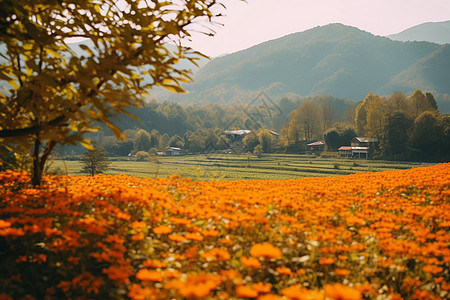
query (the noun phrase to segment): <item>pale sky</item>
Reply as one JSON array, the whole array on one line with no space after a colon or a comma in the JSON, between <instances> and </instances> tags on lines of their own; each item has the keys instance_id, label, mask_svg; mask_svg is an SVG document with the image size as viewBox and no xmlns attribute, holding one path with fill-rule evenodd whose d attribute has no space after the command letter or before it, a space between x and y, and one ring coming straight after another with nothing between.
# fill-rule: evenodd
<instances>
[{"instance_id":1,"label":"pale sky","mask_svg":"<svg viewBox=\"0 0 450 300\"><path fill-rule=\"evenodd\" d=\"M339 23L356 27L374 34L383 36L396 33L416 25L427 22L437 22L450 20L450 0L248 0L244 2L237 0L223 0L228 9L221 11L227 16L217 19L225 26L214 26L216 34L213 38L200 35L193 35L192 47L212 57L245 49L257 44L289 34L332 23Z\"/></svg>"}]
</instances>

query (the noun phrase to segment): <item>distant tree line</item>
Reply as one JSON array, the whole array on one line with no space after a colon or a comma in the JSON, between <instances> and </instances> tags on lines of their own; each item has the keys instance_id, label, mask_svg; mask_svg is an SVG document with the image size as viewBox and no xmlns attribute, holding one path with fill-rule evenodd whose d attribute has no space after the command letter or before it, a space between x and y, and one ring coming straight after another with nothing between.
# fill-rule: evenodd
<instances>
[{"instance_id":1,"label":"distant tree line","mask_svg":"<svg viewBox=\"0 0 450 300\"><path fill-rule=\"evenodd\" d=\"M431 161L450 161L450 115L440 113L435 99L432 93L417 90L408 97L404 93L397 92L387 97L376 95L369 93L365 99L358 104L354 110L350 107L348 108L343 122L335 122L333 110L327 101L305 101L295 110L290 114L290 119L282 129L281 141L286 151L291 152L298 152L304 150L306 144L311 141L323 139L329 151L337 151L340 146L349 145L352 138L356 136L378 138L379 146L375 153L375 157L387 159Z\"/></svg>"},{"instance_id":2,"label":"distant tree line","mask_svg":"<svg viewBox=\"0 0 450 300\"><path fill-rule=\"evenodd\" d=\"M185 153L198 153L219 150L224 150L230 147L229 141L224 136L223 131L233 129L249 129L253 132L245 138L244 143L248 151L253 151L255 147L261 144L263 152L284 151L284 147L277 135L273 135L270 131L280 133L285 123L289 121L292 111L297 109L304 103L326 103L326 107L321 104L327 113L325 129L331 126L332 122L343 120L346 118L345 114L347 110L353 111L356 103L351 100L336 98L329 95L323 95L312 97L302 97L293 95L279 99L273 103L257 103L223 106L215 104L207 105L193 105L183 106L173 102L167 102L159 103L155 101L150 102L142 108L133 108L128 111L141 121L122 115L113 124L123 130L123 139L117 139L105 125L102 132L93 134L89 137L95 140L104 148L108 156L124 156L142 151L153 153L163 151L169 147L181 147ZM66 154L82 154L85 150L81 147L66 147L59 150Z\"/></svg>"},{"instance_id":3,"label":"distant tree line","mask_svg":"<svg viewBox=\"0 0 450 300\"><path fill-rule=\"evenodd\" d=\"M450 161L450 115L440 113L433 94L416 90L411 96L407 97L402 93L397 92L388 97L383 97L369 93L365 99L357 107L355 113L355 128L359 136L369 136L378 138L380 145L378 153L379 157L394 159L404 159L430 161Z\"/></svg>"},{"instance_id":4,"label":"distant tree line","mask_svg":"<svg viewBox=\"0 0 450 300\"><path fill-rule=\"evenodd\" d=\"M433 95L416 90L410 97L398 92L386 97L369 93L365 99L359 103L349 100L340 99L327 95L312 97L285 97L273 103L279 111L269 119L260 118L245 105L223 106L218 105L184 106L171 102L162 103L152 102L142 108L132 111L142 122L124 116L115 124L124 130L124 139L118 139L112 135L98 133L95 137L108 156L124 156L141 152L138 157L149 158L143 153L152 154L165 151L169 147L177 147L183 149L184 153L203 153L226 150L233 146L224 134L224 130L237 129L252 129L251 133L246 135L242 142L246 151L253 152L257 146L257 152L267 153L274 152L304 153L309 142L321 140L325 142L327 151L337 151L340 146L349 145L352 138L356 136L377 138L380 143L375 155L380 158L391 159L434 161L449 161L450 126L449 115L440 113Z\"/></svg>"}]
</instances>

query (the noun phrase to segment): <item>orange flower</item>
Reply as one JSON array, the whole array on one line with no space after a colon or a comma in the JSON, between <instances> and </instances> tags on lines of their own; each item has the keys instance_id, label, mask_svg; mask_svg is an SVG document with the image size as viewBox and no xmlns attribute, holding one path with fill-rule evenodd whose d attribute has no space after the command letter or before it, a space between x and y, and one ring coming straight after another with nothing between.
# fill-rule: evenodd
<instances>
[{"instance_id":1,"label":"orange flower","mask_svg":"<svg viewBox=\"0 0 450 300\"><path fill-rule=\"evenodd\" d=\"M131 227L136 230L139 231L140 231L146 228L146 226L147 226L145 222L139 221L135 221L131 223Z\"/></svg>"},{"instance_id":2,"label":"orange flower","mask_svg":"<svg viewBox=\"0 0 450 300\"><path fill-rule=\"evenodd\" d=\"M186 225L191 223L191 220L187 219L173 217L169 217L168 220L172 222L173 224L180 225Z\"/></svg>"},{"instance_id":3,"label":"orange flower","mask_svg":"<svg viewBox=\"0 0 450 300\"><path fill-rule=\"evenodd\" d=\"M178 234L172 234L168 236L169 239L176 242L182 242L186 240L187 239L183 236Z\"/></svg>"},{"instance_id":4,"label":"orange flower","mask_svg":"<svg viewBox=\"0 0 450 300\"><path fill-rule=\"evenodd\" d=\"M258 282L251 285L251 287L259 293L269 293L271 291L272 285L269 283Z\"/></svg>"},{"instance_id":5,"label":"orange flower","mask_svg":"<svg viewBox=\"0 0 450 300\"><path fill-rule=\"evenodd\" d=\"M162 271L162 273L163 277L168 279L173 278L180 278L182 275L182 273L176 270L166 270Z\"/></svg>"},{"instance_id":6,"label":"orange flower","mask_svg":"<svg viewBox=\"0 0 450 300\"><path fill-rule=\"evenodd\" d=\"M136 278L143 281L154 281L161 282L164 280L160 271L145 269L140 269L136 274Z\"/></svg>"},{"instance_id":7,"label":"orange flower","mask_svg":"<svg viewBox=\"0 0 450 300\"><path fill-rule=\"evenodd\" d=\"M72 256L68 258L68 262L75 265L78 265L81 258L82 257L74 257Z\"/></svg>"},{"instance_id":8,"label":"orange flower","mask_svg":"<svg viewBox=\"0 0 450 300\"><path fill-rule=\"evenodd\" d=\"M323 300L324 296L322 292L311 290L305 289L302 285L298 284L297 285L293 285L289 287L282 289L282 294L288 298L292 300Z\"/></svg>"},{"instance_id":9,"label":"orange flower","mask_svg":"<svg viewBox=\"0 0 450 300\"><path fill-rule=\"evenodd\" d=\"M427 273L435 274L439 273L443 271L443 268L438 266L432 265L426 265L423 267L423 271Z\"/></svg>"},{"instance_id":10,"label":"orange flower","mask_svg":"<svg viewBox=\"0 0 450 300\"><path fill-rule=\"evenodd\" d=\"M306 274L306 270L304 269L298 269L296 272L296 274L300 276Z\"/></svg>"},{"instance_id":11,"label":"orange flower","mask_svg":"<svg viewBox=\"0 0 450 300\"><path fill-rule=\"evenodd\" d=\"M230 297L230 296L227 292L221 291L222 292L217 292L216 297L218 298L216 299L222 300L229 299Z\"/></svg>"},{"instance_id":12,"label":"orange flower","mask_svg":"<svg viewBox=\"0 0 450 300\"><path fill-rule=\"evenodd\" d=\"M243 298L254 298L258 296L258 292L255 290L250 286L246 285L240 285L238 286L237 286L235 291L237 296Z\"/></svg>"},{"instance_id":13,"label":"orange flower","mask_svg":"<svg viewBox=\"0 0 450 300\"><path fill-rule=\"evenodd\" d=\"M224 237L226 238L221 238L223 239L219 240L219 243L227 245L232 245L233 243L233 241L228 237Z\"/></svg>"},{"instance_id":14,"label":"orange flower","mask_svg":"<svg viewBox=\"0 0 450 300\"><path fill-rule=\"evenodd\" d=\"M257 258L251 257L248 258L244 256L242 256L240 260L241 260L242 265L256 269L257 269L261 268L261 264L259 260Z\"/></svg>"},{"instance_id":15,"label":"orange flower","mask_svg":"<svg viewBox=\"0 0 450 300\"><path fill-rule=\"evenodd\" d=\"M147 287L142 287L141 285L137 284L132 284L129 290L128 296L133 300L141 300L145 299L150 296L153 295L153 290Z\"/></svg>"},{"instance_id":16,"label":"orange flower","mask_svg":"<svg viewBox=\"0 0 450 300\"><path fill-rule=\"evenodd\" d=\"M158 260L147 259L142 263L145 267L150 268L163 268L167 267L167 264Z\"/></svg>"},{"instance_id":17,"label":"orange flower","mask_svg":"<svg viewBox=\"0 0 450 300\"><path fill-rule=\"evenodd\" d=\"M335 269L335 274L341 276L346 276L350 274L351 273L350 270L346 269L338 268Z\"/></svg>"},{"instance_id":18,"label":"orange flower","mask_svg":"<svg viewBox=\"0 0 450 300\"><path fill-rule=\"evenodd\" d=\"M220 273L223 276L227 279L233 281L234 284L241 284L242 282L242 277L240 273L233 269L228 269L230 270L221 270Z\"/></svg>"},{"instance_id":19,"label":"orange flower","mask_svg":"<svg viewBox=\"0 0 450 300\"><path fill-rule=\"evenodd\" d=\"M264 294L266 295L262 295L257 298L257 300L281 300L284 298L282 297L277 295L271 294Z\"/></svg>"},{"instance_id":20,"label":"orange flower","mask_svg":"<svg viewBox=\"0 0 450 300\"><path fill-rule=\"evenodd\" d=\"M338 255L339 260L344 261L344 262L348 260L348 257L345 255Z\"/></svg>"},{"instance_id":21,"label":"orange flower","mask_svg":"<svg viewBox=\"0 0 450 300\"><path fill-rule=\"evenodd\" d=\"M280 275L287 275L292 276L293 274L292 270L286 267L277 267L276 270Z\"/></svg>"},{"instance_id":22,"label":"orange flower","mask_svg":"<svg viewBox=\"0 0 450 300\"><path fill-rule=\"evenodd\" d=\"M215 237L219 235L221 233L217 230L213 229L208 229L206 230L202 230L201 233L203 236L210 237Z\"/></svg>"},{"instance_id":23,"label":"orange flower","mask_svg":"<svg viewBox=\"0 0 450 300\"><path fill-rule=\"evenodd\" d=\"M265 242L263 243L258 243L253 245L250 251L250 253L252 256L268 258L278 258L282 256L281 250L278 248L269 243Z\"/></svg>"},{"instance_id":24,"label":"orange flower","mask_svg":"<svg viewBox=\"0 0 450 300\"><path fill-rule=\"evenodd\" d=\"M171 233L172 232L172 228L168 226L164 225L160 225L162 226L155 227L153 228L153 232L160 235L167 234Z\"/></svg>"},{"instance_id":25,"label":"orange flower","mask_svg":"<svg viewBox=\"0 0 450 300\"><path fill-rule=\"evenodd\" d=\"M11 223L7 221L1 220L0 218L0 229L5 228L7 228L11 226Z\"/></svg>"},{"instance_id":26,"label":"orange flower","mask_svg":"<svg viewBox=\"0 0 450 300\"><path fill-rule=\"evenodd\" d=\"M131 236L132 241L135 241L133 242L144 240L145 236L141 233L138 233Z\"/></svg>"},{"instance_id":27,"label":"orange flower","mask_svg":"<svg viewBox=\"0 0 450 300\"><path fill-rule=\"evenodd\" d=\"M346 286L339 283L337 283L333 285L328 284L324 286L325 294L326 296L336 300L360 300L362 299L362 295L360 291L352 287Z\"/></svg>"},{"instance_id":28,"label":"orange flower","mask_svg":"<svg viewBox=\"0 0 450 300\"><path fill-rule=\"evenodd\" d=\"M335 259L334 258L324 257L320 259L319 262L320 265L330 265L334 263L335 261Z\"/></svg>"},{"instance_id":29,"label":"orange flower","mask_svg":"<svg viewBox=\"0 0 450 300\"><path fill-rule=\"evenodd\" d=\"M196 232L194 233L192 233L189 232L185 234L186 239L198 241L202 241L204 239L202 235Z\"/></svg>"},{"instance_id":30,"label":"orange flower","mask_svg":"<svg viewBox=\"0 0 450 300\"><path fill-rule=\"evenodd\" d=\"M228 251L224 248L214 248L200 255L202 256L202 257L213 260L225 261L229 259L230 259L231 256Z\"/></svg>"},{"instance_id":31,"label":"orange flower","mask_svg":"<svg viewBox=\"0 0 450 300\"><path fill-rule=\"evenodd\" d=\"M198 254L198 247L199 246L195 245L191 247L190 247L185 250L184 255L185 257L192 261L195 260L195 259Z\"/></svg>"},{"instance_id":32,"label":"orange flower","mask_svg":"<svg viewBox=\"0 0 450 300\"><path fill-rule=\"evenodd\" d=\"M349 216L345 219L347 224L352 225L360 225L364 224L364 220L355 216L351 215L352 216Z\"/></svg>"},{"instance_id":33,"label":"orange flower","mask_svg":"<svg viewBox=\"0 0 450 300\"><path fill-rule=\"evenodd\" d=\"M201 274L194 275L188 276L187 280L183 283L178 290L180 294L184 297L189 298L203 298L209 295L211 291L215 289L222 283L221 276L217 275Z\"/></svg>"},{"instance_id":34,"label":"orange flower","mask_svg":"<svg viewBox=\"0 0 450 300\"><path fill-rule=\"evenodd\" d=\"M131 268L128 266L109 266L111 267L102 270L103 273L107 274L110 279L124 283L128 282L128 278L131 274Z\"/></svg>"}]
</instances>

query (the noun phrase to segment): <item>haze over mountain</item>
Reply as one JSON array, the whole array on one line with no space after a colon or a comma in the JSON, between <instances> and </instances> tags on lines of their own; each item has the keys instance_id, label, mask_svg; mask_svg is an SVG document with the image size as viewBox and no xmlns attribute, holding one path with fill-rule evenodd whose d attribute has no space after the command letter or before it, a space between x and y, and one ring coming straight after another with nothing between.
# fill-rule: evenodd
<instances>
[{"instance_id":1,"label":"haze over mountain","mask_svg":"<svg viewBox=\"0 0 450 300\"><path fill-rule=\"evenodd\" d=\"M450 45L442 45L426 42L406 42L394 41L388 38L374 35L356 28L339 24L330 24L262 43L242 51L216 58L197 71L194 77L194 82L184 87L191 93L182 95L173 95L168 99L180 102L221 103L231 103L253 95L259 90L264 90L274 97L295 93L302 96L312 96L322 94L330 94L336 97L361 100L370 92L386 95L396 91L401 91L410 94L416 89L441 94L450 94L450 77L447 72L450 68Z\"/></svg>"},{"instance_id":2,"label":"haze over mountain","mask_svg":"<svg viewBox=\"0 0 450 300\"><path fill-rule=\"evenodd\" d=\"M450 19L449 21L439 22L429 22L418 25L407 29L399 33L386 36L389 38L394 40L403 41L426 41L441 44L450 43Z\"/></svg>"}]
</instances>

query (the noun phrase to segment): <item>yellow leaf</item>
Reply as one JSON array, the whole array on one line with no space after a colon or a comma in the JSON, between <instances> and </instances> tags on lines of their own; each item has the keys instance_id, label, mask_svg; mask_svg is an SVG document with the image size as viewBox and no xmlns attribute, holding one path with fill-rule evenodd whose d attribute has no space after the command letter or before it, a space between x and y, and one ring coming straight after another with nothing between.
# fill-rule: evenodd
<instances>
[{"instance_id":1,"label":"yellow leaf","mask_svg":"<svg viewBox=\"0 0 450 300\"><path fill-rule=\"evenodd\" d=\"M14 89L17 90L19 89L19 85L17 84L16 80L10 80L9 82L8 80L8 84Z\"/></svg>"},{"instance_id":2,"label":"yellow leaf","mask_svg":"<svg viewBox=\"0 0 450 300\"><path fill-rule=\"evenodd\" d=\"M177 85L162 84L158 84L158 85L163 87L168 90L176 93L187 93L184 89Z\"/></svg>"},{"instance_id":3,"label":"yellow leaf","mask_svg":"<svg viewBox=\"0 0 450 300\"><path fill-rule=\"evenodd\" d=\"M80 44L79 47L85 51L90 55L93 56L94 54L92 50L86 45L82 44Z\"/></svg>"},{"instance_id":4,"label":"yellow leaf","mask_svg":"<svg viewBox=\"0 0 450 300\"><path fill-rule=\"evenodd\" d=\"M80 144L84 147L89 150L94 150L94 149L93 145L92 145L90 140L84 139L80 141Z\"/></svg>"}]
</instances>

